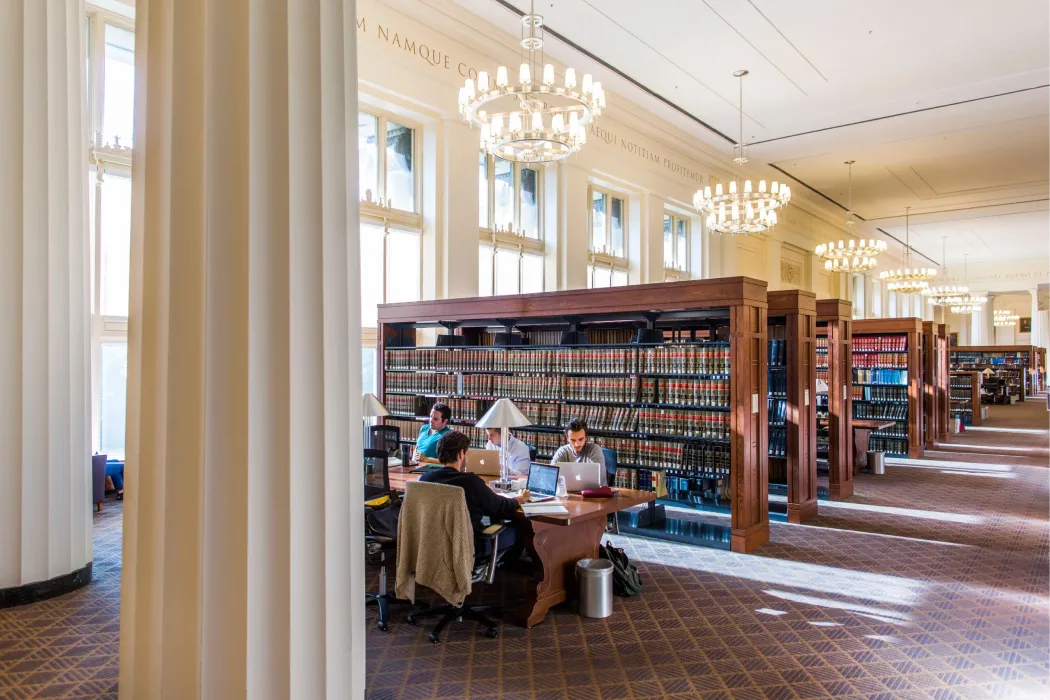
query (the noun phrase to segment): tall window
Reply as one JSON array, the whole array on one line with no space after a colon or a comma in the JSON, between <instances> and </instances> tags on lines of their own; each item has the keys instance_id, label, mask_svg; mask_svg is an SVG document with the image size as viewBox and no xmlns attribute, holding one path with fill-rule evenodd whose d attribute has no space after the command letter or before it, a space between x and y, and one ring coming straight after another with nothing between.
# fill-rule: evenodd
<instances>
[{"instance_id":1,"label":"tall window","mask_svg":"<svg viewBox=\"0 0 1050 700\"><path fill-rule=\"evenodd\" d=\"M627 203L625 198L591 185L588 195L589 203L590 257L588 272L588 286L592 288L627 285L629 264L627 257Z\"/></svg>"},{"instance_id":2,"label":"tall window","mask_svg":"<svg viewBox=\"0 0 1050 700\"><path fill-rule=\"evenodd\" d=\"M542 182L539 171L535 168L481 152L478 157L479 207L479 294L483 296L537 292L544 291L544 245L541 226Z\"/></svg>"},{"instance_id":3,"label":"tall window","mask_svg":"<svg viewBox=\"0 0 1050 700\"><path fill-rule=\"evenodd\" d=\"M129 307L131 217L131 148L133 144L135 35L132 20L119 14L92 7L85 20L85 44L84 67L86 78L88 116L91 136L86 167L88 184L88 233L91 246L92 374L92 448L115 458L124 457L127 368L127 319Z\"/></svg>"},{"instance_id":4,"label":"tall window","mask_svg":"<svg viewBox=\"0 0 1050 700\"><path fill-rule=\"evenodd\" d=\"M663 219L664 253L665 280L682 278L688 269L688 241L689 221L685 218L665 213Z\"/></svg>"},{"instance_id":5,"label":"tall window","mask_svg":"<svg viewBox=\"0 0 1050 700\"><path fill-rule=\"evenodd\" d=\"M363 106L358 115L359 178L359 193L363 214L381 217L400 213L399 221L409 224L418 224L419 177L418 154L419 145L415 128L397 116L373 112Z\"/></svg>"}]
</instances>

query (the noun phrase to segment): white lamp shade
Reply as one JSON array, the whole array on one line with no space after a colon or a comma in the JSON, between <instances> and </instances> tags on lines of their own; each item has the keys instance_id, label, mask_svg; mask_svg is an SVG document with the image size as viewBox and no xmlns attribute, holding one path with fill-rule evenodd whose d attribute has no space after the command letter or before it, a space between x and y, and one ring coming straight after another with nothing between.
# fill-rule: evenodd
<instances>
[{"instance_id":1,"label":"white lamp shade","mask_svg":"<svg viewBox=\"0 0 1050 700\"><path fill-rule=\"evenodd\" d=\"M475 425L480 428L489 428L520 427L532 425L531 421L521 412L511 400L502 397L495 403Z\"/></svg>"},{"instance_id":2,"label":"white lamp shade","mask_svg":"<svg viewBox=\"0 0 1050 700\"><path fill-rule=\"evenodd\" d=\"M373 393L363 393L362 417L379 417L388 416L389 412Z\"/></svg>"}]
</instances>

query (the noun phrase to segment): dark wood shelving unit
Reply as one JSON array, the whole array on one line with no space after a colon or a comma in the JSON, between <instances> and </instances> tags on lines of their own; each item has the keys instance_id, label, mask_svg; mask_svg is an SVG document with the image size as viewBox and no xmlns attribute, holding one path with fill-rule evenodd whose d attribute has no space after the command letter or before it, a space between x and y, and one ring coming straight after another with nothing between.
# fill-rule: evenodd
<instances>
[{"instance_id":1,"label":"dark wood shelving unit","mask_svg":"<svg viewBox=\"0 0 1050 700\"><path fill-rule=\"evenodd\" d=\"M952 371L950 375L950 388L951 418L960 418L962 425L980 426L983 421L981 414L981 398L983 374L979 371Z\"/></svg>"},{"instance_id":2,"label":"dark wood shelving unit","mask_svg":"<svg viewBox=\"0 0 1050 700\"><path fill-rule=\"evenodd\" d=\"M878 419L894 414L895 427L871 434L870 449L884 451L889 455L918 459L924 455L924 405L922 343L923 321L917 317L855 320L852 327L853 353L853 419ZM907 372L906 381L880 378L873 382L857 377L874 373L870 370L884 370L887 377L902 370ZM903 343L903 349L886 351L872 350L858 351L861 347L882 342L886 348ZM893 405L884 399L858 398L858 394L893 396ZM881 359L903 355L903 362L882 365Z\"/></svg>"},{"instance_id":3,"label":"dark wood shelving unit","mask_svg":"<svg viewBox=\"0 0 1050 700\"><path fill-rule=\"evenodd\" d=\"M932 449L935 443L946 443L949 439L949 398L948 377L949 373L947 325L926 321L923 325L923 352L924 374L925 448Z\"/></svg>"},{"instance_id":4,"label":"dark wood shelving unit","mask_svg":"<svg viewBox=\"0 0 1050 700\"><path fill-rule=\"evenodd\" d=\"M816 337L826 339L826 360L822 363L818 354L818 366L826 365L824 380L828 383L827 406L823 411L818 407L818 413L826 413L828 445L829 495L830 500L846 500L854 494L852 415L852 305L849 301L838 299L817 300Z\"/></svg>"},{"instance_id":5,"label":"dark wood shelving unit","mask_svg":"<svg viewBox=\"0 0 1050 700\"><path fill-rule=\"evenodd\" d=\"M787 494L786 513L788 522L802 524L817 514L816 335L816 296L811 292L796 290L781 290L768 293L767 322L771 363L769 369L771 386L778 387L776 392L770 390L768 401L771 407L783 406L782 421L769 418L770 445L781 445L782 449L768 451L770 488L781 485ZM773 364L772 359L778 357L783 361L779 366Z\"/></svg>"},{"instance_id":6,"label":"dark wood shelving unit","mask_svg":"<svg viewBox=\"0 0 1050 700\"><path fill-rule=\"evenodd\" d=\"M950 363L952 371L990 369L1017 389L1010 394L1018 397L1016 401L1021 402L1036 393L1040 366L1040 348L1030 345L1017 345L1001 346L957 346L950 348ZM1004 360L1000 364L994 360Z\"/></svg>"},{"instance_id":7,"label":"dark wood shelving unit","mask_svg":"<svg viewBox=\"0 0 1050 700\"><path fill-rule=\"evenodd\" d=\"M544 421L515 432L552 441L565 440L560 431L570 416L584 414L620 417L634 411L626 430L592 430L595 442L617 450L618 467L637 470L637 487L658 492L658 502L640 512L622 513L621 532L751 552L769 540L767 453L767 295L765 282L745 277L699 280L627 287L389 304L379 306L378 355L391 377L412 374L408 369L455 376L442 381L442 391L420 391L424 403L437 396L477 396L467 399L476 419L488 401L506 395L517 403L533 404L529 409L546 416ZM715 352L727 363L725 374L696 370L648 371L651 355L661 368L680 351L715 358ZM531 370L496 367L497 360L465 354L480 351L511 358L512 352L550 353L546 365L530 364ZM685 517L678 520L664 507L670 505L730 514L728 528ZM590 353L619 349L626 353L622 372L613 371ZM728 475L714 471L701 445L728 462ZM421 333L438 329L438 346L424 349L415 345ZM707 425L727 436L724 439L696 437L695 425ZM427 352L441 352L430 369L410 366ZM643 411L651 425L687 426L685 430L640 430ZM387 371L380 371L378 393L387 397ZM459 361L491 362L490 368L475 368ZM585 364L579 371L561 366L571 360ZM534 386L548 387L537 394L518 393ZM398 415L390 420L411 420L414 416ZM725 397L723 402L697 396ZM488 381L493 388L478 394Z\"/></svg>"}]
</instances>

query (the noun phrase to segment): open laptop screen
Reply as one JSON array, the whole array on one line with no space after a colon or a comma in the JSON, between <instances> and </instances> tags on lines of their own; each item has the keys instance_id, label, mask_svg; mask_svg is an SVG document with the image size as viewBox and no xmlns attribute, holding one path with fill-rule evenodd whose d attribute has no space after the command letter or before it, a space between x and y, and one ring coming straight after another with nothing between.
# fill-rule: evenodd
<instances>
[{"instance_id":1,"label":"open laptop screen","mask_svg":"<svg viewBox=\"0 0 1050 700\"><path fill-rule=\"evenodd\" d=\"M559 474L559 468L555 466L537 463L533 462L530 467L527 488L531 493L554 496L556 492Z\"/></svg>"}]
</instances>

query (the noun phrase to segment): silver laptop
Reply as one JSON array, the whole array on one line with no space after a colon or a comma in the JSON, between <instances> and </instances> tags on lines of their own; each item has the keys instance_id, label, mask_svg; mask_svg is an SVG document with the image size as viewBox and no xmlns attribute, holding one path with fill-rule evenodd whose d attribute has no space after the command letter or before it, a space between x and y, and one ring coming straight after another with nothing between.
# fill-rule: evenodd
<instances>
[{"instance_id":1,"label":"silver laptop","mask_svg":"<svg viewBox=\"0 0 1050 700\"><path fill-rule=\"evenodd\" d=\"M484 450L472 449L467 452L465 471L476 474L480 476L500 476L500 471L499 450Z\"/></svg>"},{"instance_id":2,"label":"silver laptop","mask_svg":"<svg viewBox=\"0 0 1050 700\"><path fill-rule=\"evenodd\" d=\"M532 462L530 468L526 489L531 492L530 502L540 502L554 499L556 494L560 469L557 465L549 465Z\"/></svg>"},{"instance_id":3,"label":"silver laptop","mask_svg":"<svg viewBox=\"0 0 1050 700\"><path fill-rule=\"evenodd\" d=\"M601 464L583 462L579 463L573 462L564 462L556 464L560 469L560 475L565 477L567 491L573 492L601 488Z\"/></svg>"}]
</instances>

